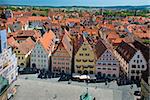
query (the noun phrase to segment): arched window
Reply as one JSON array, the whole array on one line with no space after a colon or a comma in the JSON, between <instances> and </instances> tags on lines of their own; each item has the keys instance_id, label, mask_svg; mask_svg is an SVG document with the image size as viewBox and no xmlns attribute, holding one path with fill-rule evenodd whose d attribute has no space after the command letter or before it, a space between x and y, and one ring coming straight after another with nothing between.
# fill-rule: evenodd
<instances>
[{"instance_id":1,"label":"arched window","mask_svg":"<svg viewBox=\"0 0 150 100\"><path fill-rule=\"evenodd\" d=\"M84 70L83 74L87 75L88 73L88 71L86 70Z\"/></svg>"}]
</instances>

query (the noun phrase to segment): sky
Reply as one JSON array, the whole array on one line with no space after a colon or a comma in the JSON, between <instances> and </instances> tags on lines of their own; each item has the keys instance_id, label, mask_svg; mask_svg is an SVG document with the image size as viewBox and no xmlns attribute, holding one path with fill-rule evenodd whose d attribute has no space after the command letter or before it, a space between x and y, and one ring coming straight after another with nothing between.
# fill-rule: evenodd
<instances>
[{"instance_id":1,"label":"sky","mask_svg":"<svg viewBox=\"0 0 150 100\"><path fill-rule=\"evenodd\" d=\"M45 6L123 6L130 5L134 6L145 5L150 5L150 0L0 0L0 5L6 4L21 5L35 5L40 6L38 5Z\"/></svg>"}]
</instances>

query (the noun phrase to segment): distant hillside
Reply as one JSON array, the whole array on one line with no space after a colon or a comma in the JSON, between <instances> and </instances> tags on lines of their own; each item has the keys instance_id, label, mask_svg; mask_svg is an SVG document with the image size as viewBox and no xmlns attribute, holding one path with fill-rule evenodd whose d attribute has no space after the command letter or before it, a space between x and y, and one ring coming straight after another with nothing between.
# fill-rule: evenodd
<instances>
[{"instance_id":1,"label":"distant hillside","mask_svg":"<svg viewBox=\"0 0 150 100\"><path fill-rule=\"evenodd\" d=\"M53 8L86 8L84 9L88 8L87 9L93 8L97 8L110 9L121 9L134 10L134 9L139 10L149 9L150 11L150 5L144 5L140 6L106 6L102 7L101 5L100 7L94 6L96 7L92 6L30 6L31 7L40 7ZM9 5L5 4L7 5L0 5L3 6L22 6L25 7L30 5Z\"/></svg>"}]
</instances>

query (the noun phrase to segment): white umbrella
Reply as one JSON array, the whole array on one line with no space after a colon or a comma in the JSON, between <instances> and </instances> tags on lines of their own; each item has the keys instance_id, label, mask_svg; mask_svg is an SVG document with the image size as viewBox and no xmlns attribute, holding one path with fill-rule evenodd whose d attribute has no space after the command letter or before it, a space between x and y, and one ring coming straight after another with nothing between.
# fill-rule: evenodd
<instances>
[{"instance_id":1,"label":"white umbrella","mask_svg":"<svg viewBox=\"0 0 150 100\"><path fill-rule=\"evenodd\" d=\"M81 75L79 79L83 79L81 80L85 79L89 79L91 78L87 75Z\"/></svg>"}]
</instances>

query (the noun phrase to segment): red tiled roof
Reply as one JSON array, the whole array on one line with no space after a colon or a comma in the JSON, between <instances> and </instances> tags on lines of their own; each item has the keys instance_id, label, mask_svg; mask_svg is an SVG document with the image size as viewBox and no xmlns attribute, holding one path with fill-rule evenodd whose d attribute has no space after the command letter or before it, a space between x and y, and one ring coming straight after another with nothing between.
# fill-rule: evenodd
<instances>
[{"instance_id":1,"label":"red tiled roof","mask_svg":"<svg viewBox=\"0 0 150 100\"><path fill-rule=\"evenodd\" d=\"M34 48L35 44L35 43L30 37L28 38L24 41L19 44L18 49L24 54L30 53L28 52L30 51Z\"/></svg>"},{"instance_id":2,"label":"red tiled roof","mask_svg":"<svg viewBox=\"0 0 150 100\"><path fill-rule=\"evenodd\" d=\"M15 39L11 36L11 37L7 39L8 45L10 45L12 47L18 47L19 46L19 42L18 44Z\"/></svg>"},{"instance_id":3,"label":"red tiled roof","mask_svg":"<svg viewBox=\"0 0 150 100\"><path fill-rule=\"evenodd\" d=\"M52 42L54 42L55 35L51 30L48 32L46 32L40 40L40 42L44 48L47 53L50 53L53 45L52 46Z\"/></svg>"}]
</instances>

